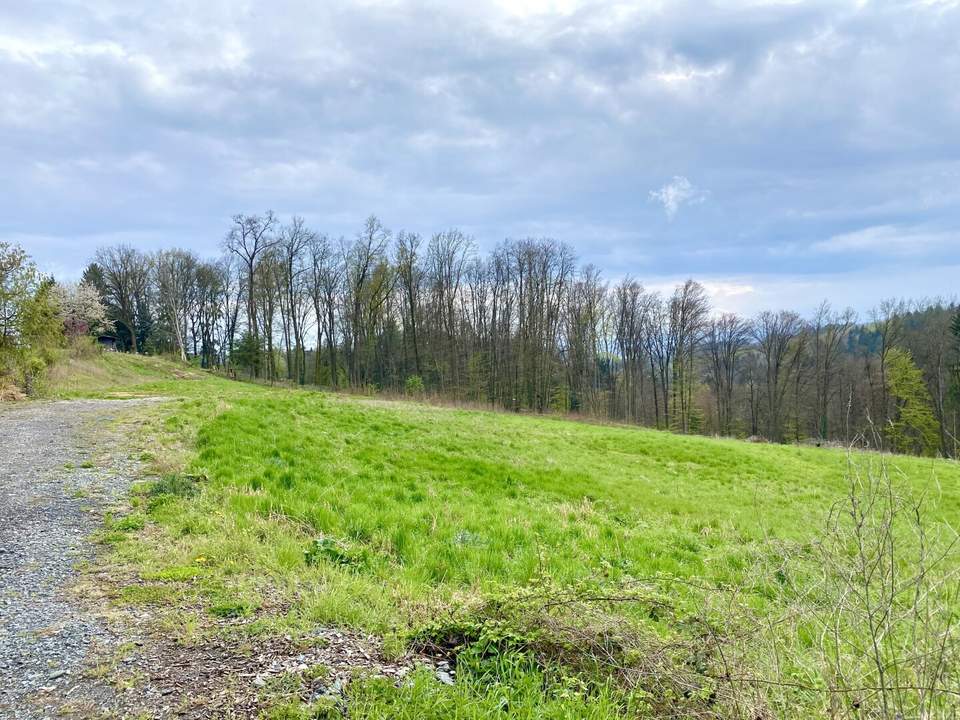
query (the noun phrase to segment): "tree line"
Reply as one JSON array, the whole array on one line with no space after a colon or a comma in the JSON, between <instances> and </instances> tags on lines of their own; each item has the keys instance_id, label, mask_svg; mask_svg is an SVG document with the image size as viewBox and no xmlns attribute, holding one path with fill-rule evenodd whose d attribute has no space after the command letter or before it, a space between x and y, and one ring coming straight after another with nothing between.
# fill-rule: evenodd
<instances>
[{"instance_id":1,"label":"tree line","mask_svg":"<svg viewBox=\"0 0 960 720\"><path fill-rule=\"evenodd\" d=\"M758 438L774 442L850 442L861 436L896 451L957 457L960 398L960 310L954 302L884 300L864 318L824 302L810 318L789 310L764 311L751 318L713 311L703 286L690 279L666 294L652 291L635 278L606 282L595 266L579 266L571 246L547 238L509 239L482 254L471 237L455 229L424 236L406 230L393 234L371 215L353 238L333 238L309 228L300 217L286 222L269 213L233 216L217 260L203 260L190 250L170 249L149 254L124 245L101 248L85 271L81 287L92 288L102 300L121 347L134 352L170 353L208 368L228 369L261 379L369 391L435 395L456 402L482 404L515 411L561 412L692 433Z\"/></svg>"}]
</instances>

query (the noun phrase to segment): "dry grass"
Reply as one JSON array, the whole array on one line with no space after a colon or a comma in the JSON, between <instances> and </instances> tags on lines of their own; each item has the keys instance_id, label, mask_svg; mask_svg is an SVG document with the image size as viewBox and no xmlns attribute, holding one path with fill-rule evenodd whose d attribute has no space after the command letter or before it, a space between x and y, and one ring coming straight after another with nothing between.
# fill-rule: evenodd
<instances>
[{"instance_id":1,"label":"dry grass","mask_svg":"<svg viewBox=\"0 0 960 720\"><path fill-rule=\"evenodd\" d=\"M8 379L0 375L0 402L15 402L25 400L27 396L22 391L18 386Z\"/></svg>"}]
</instances>

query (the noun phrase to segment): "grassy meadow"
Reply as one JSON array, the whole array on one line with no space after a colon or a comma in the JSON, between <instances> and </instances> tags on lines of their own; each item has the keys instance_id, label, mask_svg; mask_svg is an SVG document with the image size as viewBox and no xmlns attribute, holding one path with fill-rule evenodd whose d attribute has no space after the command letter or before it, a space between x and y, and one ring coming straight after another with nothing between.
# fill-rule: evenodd
<instances>
[{"instance_id":1,"label":"grassy meadow","mask_svg":"<svg viewBox=\"0 0 960 720\"><path fill-rule=\"evenodd\" d=\"M348 691L350 717L460 718L805 717L829 712L836 698L816 692L824 686L824 639L814 618L833 602L820 553L832 508L851 491L849 457L844 451L691 437L640 429L259 386L222 379L160 361L117 355L91 360L53 380L53 392L62 396L164 396L169 401L143 409L134 450L152 473L133 498L133 512L105 529L116 560L141 578L123 591L122 601L180 609L173 623L186 640L197 623L190 614L248 617L247 633L298 633L318 624L354 628L383 637L389 652L400 654L410 647L445 654L456 661L456 683L450 687L421 672L399 687L377 679L355 682ZM960 527L960 465L944 461L860 453L853 457L854 474L883 462L903 495L920 498L930 533L925 542L949 541L949 527ZM734 710L719 688L723 636L742 673L790 679L772 688L746 684ZM320 717L325 710L292 704L276 710L278 717ZM857 651L856 622L843 620L851 656ZM897 547L915 548L916 537L904 530ZM742 634L765 625L762 640Z\"/></svg>"}]
</instances>

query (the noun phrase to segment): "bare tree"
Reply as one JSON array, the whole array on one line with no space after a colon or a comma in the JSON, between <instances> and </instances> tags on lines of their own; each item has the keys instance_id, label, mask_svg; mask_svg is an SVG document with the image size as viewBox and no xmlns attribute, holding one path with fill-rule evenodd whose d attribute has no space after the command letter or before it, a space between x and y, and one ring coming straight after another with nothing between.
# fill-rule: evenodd
<instances>
[{"instance_id":1,"label":"bare tree","mask_svg":"<svg viewBox=\"0 0 960 720\"><path fill-rule=\"evenodd\" d=\"M814 316L811 329L814 359L815 385L816 431L821 441L830 438L829 417L830 402L834 396L836 366L842 351L842 345L856 321L856 315L852 309L848 308L841 313L834 313L826 299L818 308Z\"/></svg>"},{"instance_id":2,"label":"bare tree","mask_svg":"<svg viewBox=\"0 0 960 720\"><path fill-rule=\"evenodd\" d=\"M341 255L344 266L348 309L345 326L349 341L349 357L350 379L352 384L359 385L366 381L365 355L369 352L368 340L377 320L377 314L387 300L393 287L394 275L386 260L385 252L390 239L390 233L375 216L370 216L353 244L343 249Z\"/></svg>"},{"instance_id":3,"label":"bare tree","mask_svg":"<svg viewBox=\"0 0 960 720\"><path fill-rule=\"evenodd\" d=\"M317 343L314 381L319 385L321 368L320 359L324 333L326 336L330 384L334 387L338 387L338 372L336 350L336 317L338 306L338 298L341 292L345 264L337 255L326 235L316 235L311 238L310 247L311 270L309 285L309 292L312 300L317 321ZM342 238L339 244L343 246Z\"/></svg>"},{"instance_id":4,"label":"bare tree","mask_svg":"<svg viewBox=\"0 0 960 720\"><path fill-rule=\"evenodd\" d=\"M785 395L802 356L802 347L799 339L803 328L803 322L797 313L790 311L782 311L778 313L763 311L757 317L751 331L758 347L762 361L763 383L763 395L765 404L766 438L779 442L783 440L783 410Z\"/></svg>"},{"instance_id":5,"label":"bare tree","mask_svg":"<svg viewBox=\"0 0 960 720\"><path fill-rule=\"evenodd\" d=\"M246 274L248 331L256 342L258 337L257 306L255 299L255 272L260 256L275 244L273 233L278 221L272 211L267 211L264 216L236 214L233 218L233 224L224 241L224 249L234 254L242 261Z\"/></svg>"},{"instance_id":6,"label":"bare tree","mask_svg":"<svg viewBox=\"0 0 960 720\"><path fill-rule=\"evenodd\" d=\"M279 298L282 294L278 285L278 266L283 265L277 246L273 244L262 256L255 269L254 280L254 294L256 313L260 326L256 337L262 337L265 342L266 376L271 382L277 379L277 365L274 350L274 324L276 319ZM256 375L261 362L255 361L252 369Z\"/></svg>"},{"instance_id":7,"label":"bare tree","mask_svg":"<svg viewBox=\"0 0 960 720\"><path fill-rule=\"evenodd\" d=\"M205 262L196 267L196 297L194 310L196 331L199 337L194 339L199 341L199 354L201 367L208 368L216 364L218 339L216 335L218 326L226 322L229 309L229 278L222 264Z\"/></svg>"},{"instance_id":8,"label":"bare tree","mask_svg":"<svg viewBox=\"0 0 960 720\"><path fill-rule=\"evenodd\" d=\"M888 359L890 352L902 341L903 327L903 316L908 308L903 300L891 299L886 299L870 311L870 319L878 339L877 353L879 370L879 386L876 393L879 397L879 404L877 418L885 428L890 421L891 413L887 376Z\"/></svg>"},{"instance_id":9,"label":"bare tree","mask_svg":"<svg viewBox=\"0 0 960 720\"><path fill-rule=\"evenodd\" d=\"M214 266L176 249L157 253L152 283L137 279L142 259L130 247L102 250L105 270L95 263L87 268L90 283L108 303L122 340L139 350L175 348L182 358L198 355L203 366L241 362L259 376L261 366L274 378L285 358L286 376L302 384L308 380L306 333L317 323L312 382L361 386L398 390L415 375L423 389L518 410L565 411L624 419L682 432L710 430L728 435L742 428L778 441L790 438L848 439L877 419L885 424L897 415L888 390L888 357L898 345L911 351L933 400L942 454L955 453L960 412L960 348L949 325L957 309L930 300L909 309L902 301L884 301L861 326L852 311L836 313L825 302L806 324L795 312L761 313L748 333L744 321L729 314L711 319L705 289L690 279L662 298L630 278L609 289L595 268L577 268L571 248L547 238L507 239L486 257L475 254L472 240L458 230L437 233L425 242L418 233L401 232L390 249L391 234L372 216L352 242L331 243L295 217L283 227L269 212L264 216L236 216L224 242L227 258ZM246 316L248 333L236 343L241 314Z\"/></svg>"},{"instance_id":10,"label":"bare tree","mask_svg":"<svg viewBox=\"0 0 960 720\"><path fill-rule=\"evenodd\" d=\"M571 400L571 409L580 412L598 412L600 336L608 288L602 281L598 269L591 265L582 270L578 279L572 284L568 295L565 315L566 327L566 347L568 372L572 395ZM637 370L639 381L643 381L642 356ZM641 355L643 349L641 336Z\"/></svg>"},{"instance_id":11,"label":"bare tree","mask_svg":"<svg viewBox=\"0 0 960 720\"><path fill-rule=\"evenodd\" d=\"M305 282L307 273L306 253L317 234L307 228L302 218L295 216L288 225L281 228L277 242L280 275L278 285L283 295L281 306L284 317L284 324L288 347L287 356L288 378L296 377L299 384L305 384L306 369L305 371L304 326L306 321L305 300L307 295ZM290 348L290 334L293 340L292 358Z\"/></svg>"},{"instance_id":12,"label":"bare tree","mask_svg":"<svg viewBox=\"0 0 960 720\"><path fill-rule=\"evenodd\" d=\"M176 349L182 361L187 361L186 343L188 316L190 309L194 302L197 286L196 274L199 261L193 253L180 249L160 250L154 257L153 264L156 277L157 295L161 309L166 317L173 337Z\"/></svg>"},{"instance_id":13,"label":"bare tree","mask_svg":"<svg viewBox=\"0 0 960 720\"><path fill-rule=\"evenodd\" d=\"M232 256L226 256L218 264L219 271L223 286L223 340L221 347L222 361L224 365L229 365L234 352L236 341L240 309L246 290L246 286L242 277L242 271L235 267L235 261Z\"/></svg>"},{"instance_id":14,"label":"bare tree","mask_svg":"<svg viewBox=\"0 0 960 720\"><path fill-rule=\"evenodd\" d=\"M418 337L418 330L421 320L421 288L423 280L423 271L419 264L419 251L422 241L421 236L416 233L401 232L397 236L395 259L398 275L399 285L403 293L403 312L402 319L405 332L409 332L412 346L415 373L418 377L423 375Z\"/></svg>"},{"instance_id":15,"label":"bare tree","mask_svg":"<svg viewBox=\"0 0 960 720\"><path fill-rule=\"evenodd\" d=\"M614 289L614 300L616 304L615 339L623 367L622 379L623 383L624 418L638 423L642 418L646 349L648 345L647 333L651 324L651 311L658 298L647 293L641 284L635 280L627 278Z\"/></svg>"},{"instance_id":16,"label":"bare tree","mask_svg":"<svg viewBox=\"0 0 960 720\"><path fill-rule=\"evenodd\" d=\"M717 412L717 428L722 435L732 435L734 411L733 405L739 358L746 347L750 336L749 324L735 314L725 313L709 322L706 335L706 348L708 356L708 378L714 392Z\"/></svg>"},{"instance_id":17,"label":"bare tree","mask_svg":"<svg viewBox=\"0 0 960 720\"><path fill-rule=\"evenodd\" d=\"M671 339L674 344L673 383L673 403L676 410L674 416L680 431L685 433L690 431L690 419L693 402L694 366L695 352L703 336L709 313L709 302L702 286L693 280L688 280L677 287L670 301L670 309Z\"/></svg>"},{"instance_id":18,"label":"bare tree","mask_svg":"<svg viewBox=\"0 0 960 720\"><path fill-rule=\"evenodd\" d=\"M131 349L133 353L138 353L138 316L141 310L141 300L147 289L149 282L149 259L143 253L127 245L118 245L99 249L95 257L101 270L108 306L115 320L126 328L130 335Z\"/></svg>"},{"instance_id":19,"label":"bare tree","mask_svg":"<svg viewBox=\"0 0 960 720\"><path fill-rule=\"evenodd\" d=\"M448 390L455 395L459 393L459 360L457 350L458 330L457 303L460 293L464 269L472 251L473 241L457 229L432 235L427 252L427 276L432 295L437 328L441 332L438 341L441 356L445 356L446 373L442 365L438 365L441 390Z\"/></svg>"}]
</instances>

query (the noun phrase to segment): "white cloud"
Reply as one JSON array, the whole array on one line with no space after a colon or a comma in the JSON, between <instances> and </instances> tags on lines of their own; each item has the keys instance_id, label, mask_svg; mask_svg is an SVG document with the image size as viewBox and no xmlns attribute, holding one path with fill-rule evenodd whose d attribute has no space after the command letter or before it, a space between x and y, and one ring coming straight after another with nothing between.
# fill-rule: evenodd
<instances>
[{"instance_id":1,"label":"white cloud","mask_svg":"<svg viewBox=\"0 0 960 720\"><path fill-rule=\"evenodd\" d=\"M706 290L713 316L729 312L749 318L764 310L792 309L808 317L812 315L821 302L826 299L836 308L850 307L863 316L882 299L892 294L910 298L941 297L947 301L958 301L954 280L960 270L960 265L953 264L930 268L903 268L897 274L895 291L870 268L826 275L808 275L767 273L731 276L693 276ZM645 283L646 288L668 296L687 278L683 276L669 276L654 279Z\"/></svg>"},{"instance_id":2,"label":"white cloud","mask_svg":"<svg viewBox=\"0 0 960 720\"><path fill-rule=\"evenodd\" d=\"M574 0L496 0L495 5L500 11L509 16L523 18L540 15L553 15L557 14L565 16L572 14L581 3Z\"/></svg>"},{"instance_id":3,"label":"white cloud","mask_svg":"<svg viewBox=\"0 0 960 720\"><path fill-rule=\"evenodd\" d=\"M925 230L921 228L910 227L904 228L891 225L878 225L851 232L838 234L812 245L814 251L826 254L849 254L864 253L880 255L904 257L921 256L933 251L946 247L960 244L960 233L953 233Z\"/></svg>"},{"instance_id":4,"label":"white cloud","mask_svg":"<svg viewBox=\"0 0 960 720\"><path fill-rule=\"evenodd\" d=\"M682 206L702 203L709 193L693 185L685 176L675 176L672 180L658 190L652 190L649 194L650 200L657 202L663 206L669 220L674 218Z\"/></svg>"},{"instance_id":5,"label":"white cloud","mask_svg":"<svg viewBox=\"0 0 960 720\"><path fill-rule=\"evenodd\" d=\"M701 81L712 80L726 75L730 68L725 62L709 67L699 67L689 64L681 64L659 70L652 75L654 79L665 86L675 88L695 83Z\"/></svg>"}]
</instances>

